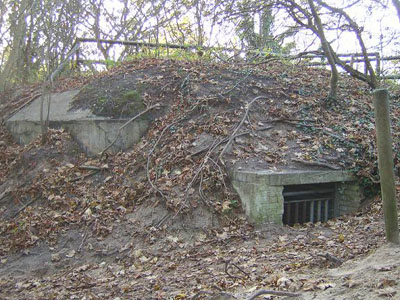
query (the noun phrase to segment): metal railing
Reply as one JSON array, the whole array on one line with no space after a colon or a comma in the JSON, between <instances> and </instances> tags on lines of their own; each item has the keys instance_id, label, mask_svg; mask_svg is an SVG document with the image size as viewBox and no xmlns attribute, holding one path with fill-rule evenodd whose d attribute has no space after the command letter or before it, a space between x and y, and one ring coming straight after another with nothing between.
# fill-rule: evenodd
<instances>
[{"instance_id":1,"label":"metal railing","mask_svg":"<svg viewBox=\"0 0 400 300\"><path fill-rule=\"evenodd\" d=\"M335 184L328 185L324 184L322 185L307 185L289 186L289 191L284 190L283 194L284 200L284 207L283 222L289 225L300 224L310 222L325 222L335 216Z\"/></svg>"}]
</instances>

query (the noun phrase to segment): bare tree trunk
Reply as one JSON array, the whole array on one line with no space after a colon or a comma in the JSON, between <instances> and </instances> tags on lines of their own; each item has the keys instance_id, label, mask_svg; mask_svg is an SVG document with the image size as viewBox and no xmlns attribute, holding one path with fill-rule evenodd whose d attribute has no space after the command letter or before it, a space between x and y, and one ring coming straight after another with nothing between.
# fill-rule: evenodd
<instances>
[{"instance_id":1,"label":"bare tree trunk","mask_svg":"<svg viewBox=\"0 0 400 300\"><path fill-rule=\"evenodd\" d=\"M49 122L51 102L51 94L53 86L53 81L52 76L53 68L52 51L52 47L51 43L48 43L46 52L47 56L47 70L48 74L49 82L45 81L43 85L43 90L42 97L40 114L41 126L41 135L42 133L41 142L44 146L47 142L49 127ZM48 38L51 39L53 38L53 24L54 26L53 17L54 8L52 5L50 8L49 25L49 29ZM46 119L44 119L44 100L45 96L47 99L47 106Z\"/></svg>"},{"instance_id":2,"label":"bare tree trunk","mask_svg":"<svg viewBox=\"0 0 400 300\"><path fill-rule=\"evenodd\" d=\"M203 45L203 34L202 15L202 10L203 6L201 2L201 0L198 0L196 4L196 13L197 31L198 38L197 43L197 45L200 49Z\"/></svg>"},{"instance_id":3,"label":"bare tree trunk","mask_svg":"<svg viewBox=\"0 0 400 300\"><path fill-rule=\"evenodd\" d=\"M49 119L51 100L51 86L50 89L47 85L47 81L43 83L41 104L40 109L40 113L41 133L41 144L44 145L47 143L47 139L49 126ZM47 108L46 117L45 114L45 110L44 112L45 106L45 98L47 101Z\"/></svg>"},{"instance_id":4,"label":"bare tree trunk","mask_svg":"<svg viewBox=\"0 0 400 300\"><path fill-rule=\"evenodd\" d=\"M99 8L97 12L96 10L96 15L94 31L96 39L99 40L101 39L100 30L100 10ZM98 40L97 45L98 49L100 50L103 56L106 61L109 60L109 56L108 52Z\"/></svg>"},{"instance_id":5,"label":"bare tree trunk","mask_svg":"<svg viewBox=\"0 0 400 300\"><path fill-rule=\"evenodd\" d=\"M13 13L15 20L11 25L10 31L13 37L11 47L10 54L6 62L0 75L0 92L5 90L10 87L10 85L14 79L18 79L23 77L24 70L22 65L24 61L24 53L26 34L26 28L27 26L25 18L27 10L29 5L29 1L23 0Z\"/></svg>"},{"instance_id":6,"label":"bare tree trunk","mask_svg":"<svg viewBox=\"0 0 400 300\"><path fill-rule=\"evenodd\" d=\"M318 33L318 38L320 39L323 50L327 58L329 64L331 68L330 89L328 97L328 101L329 100L337 101L338 79L339 77L333 54L332 54L330 45L325 36L323 26L320 18L316 10L313 0L308 0L309 5L311 10Z\"/></svg>"},{"instance_id":7,"label":"bare tree trunk","mask_svg":"<svg viewBox=\"0 0 400 300\"><path fill-rule=\"evenodd\" d=\"M375 89L379 86L379 83L377 77L373 68L370 60L368 56L368 52L362 37L362 30L354 20L342 9L334 7L320 0L314 0L319 4L331 11L338 14L346 19L356 36L362 52L364 59L364 74L367 81L370 86ZM336 63L340 64L339 59L333 55Z\"/></svg>"},{"instance_id":8,"label":"bare tree trunk","mask_svg":"<svg viewBox=\"0 0 400 300\"><path fill-rule=\"evenodd\" d=\"M400 22L400 0L392 0L392 2L395 7L397 11L397 14Z\"/></svg>"}]
</instances>

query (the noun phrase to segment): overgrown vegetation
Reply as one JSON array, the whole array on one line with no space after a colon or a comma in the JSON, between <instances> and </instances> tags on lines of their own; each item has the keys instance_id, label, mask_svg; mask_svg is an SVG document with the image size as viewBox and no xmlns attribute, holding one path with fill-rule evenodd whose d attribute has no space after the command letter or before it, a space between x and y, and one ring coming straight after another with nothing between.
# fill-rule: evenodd
<instances>
[{"instance_id":1,"label":"overgrown vegetation","mask_svg":"<svg viewBox=\"0 0 400 300\"><path fill-rule=\"evenodd\" d=\"M91 104L91 108L92 112L96 115L110 116L119 117L131 116L141 111L145 108L142 97L135 89L130 91L120 91L119 94L100 96L101 91L96 93L99 97L95 102ZM93 94L93 90L89 88L82 93L88 93Z\"/></svg>"},{"instance_id":2,"label":"overgrown vegetation","mask_svg":"<svg viewBox=\"0 0 400 300\"><path fill-rule=\"evenodd\" d=\"M166 57L179 59L226 60L239 60L260 63L271 54L276 55L289 54L301 56L317 53L328 57L334 74L335 65L342 68L353 76L369 83L372 88L379 85L378 76L385 71L383 64L376 71L372 67L372 59L368 54L388 48L396 39L398 28L381 24L380 28L385 28L381 35L378 45L372 45L364 36L372 34L364 20L380 22L393 16L390 3L383 3L371 0L362 2L342 3L318 0L310 1L281 0L265 1L227 1L214 3L205 1L172 1L158 0L150 5L143 5L142 1L117 0L112 3L108 0L95 0L88 3L78 0L67 3L56 1L23 0L13 1L5 0L0 6L0 92L16 85L44 81L64 60L79 38L78 34L87 37L91 37L93 43L83 45L65 71L69 74L75 71L74 67L85 65L85 71L96 72L100 69L109 69L130 58L153 57ZM351 33L359 44L352 51L360 53L352 58L343 59L336 51L345 52L341 37ZM139 41L141 45L122 45L116 46L110 40ZM301 45L298 41L307 38L308 30L312 35L309 45ZM366 16L363 21L352 13L356 11L364 11ZM314 39L321 39L322 51L317 44ZM366 74L360 69L366 67ZM329 33L334 32L337 39ZM332 87L331 93L337 88Z\"/></svg>"}]
</instances>

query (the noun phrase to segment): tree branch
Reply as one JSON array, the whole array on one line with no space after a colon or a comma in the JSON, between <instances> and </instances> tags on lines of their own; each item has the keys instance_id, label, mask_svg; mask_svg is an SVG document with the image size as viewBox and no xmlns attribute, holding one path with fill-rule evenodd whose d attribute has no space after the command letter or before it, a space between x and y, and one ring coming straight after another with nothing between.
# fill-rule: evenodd
<instances>
[{"instance_id":1,"label":"tree branch","mask_svg":"<svg viewBox=\"0 0 400 300\"><path fill-rule=\"evenodd\" d=\"M267 294L272 295L280 296L293 297L297 297L301 295L302 294L282 291L266 290L261 290L257 291L252 295L248 298L245 300L253 300L259 296Z\"/></svg>"},{"instance_id":2,"label":"tree branch","mask_svg":"<svg viewBox=\"0 0 400 300\"><path fill-rule=\"evenodd\" d=\"M226 150L232 142L236 135L239 129L240 129L248 115L251 105L256 101L260 99L266 99L266 97L264 96L259 96L257 97L256 97L252 100L246 105L246 110L244 115L242 119L231 135L227 143L222 150L219 155L218 159L221 160L223 155L224 154Z\"/></svg>"}]
</instances>

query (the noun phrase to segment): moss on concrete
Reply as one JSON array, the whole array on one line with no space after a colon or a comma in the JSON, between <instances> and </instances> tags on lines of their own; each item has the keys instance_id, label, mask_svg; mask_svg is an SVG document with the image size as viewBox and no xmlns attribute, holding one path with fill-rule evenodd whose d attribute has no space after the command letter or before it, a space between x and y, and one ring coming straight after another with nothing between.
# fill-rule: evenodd
<instances>
[{"instance_id":1,"label":"moss on concrete","mask_svg":"<svg viewBox=\"0 0 400 300\"><path fill-rule=\"evenodd\" d=\"M125 117L132 116L136 114L145 109L145 104L143 103L143 99L141 93L134 89L132 90L126 90L115 93L107 94L106 91L103 95L99 95L100 91L95 92L98 96L96 101L92 103L91 107L91 111L96 115L100 115L114 117Z\"/></svg>"}]
</instances>

